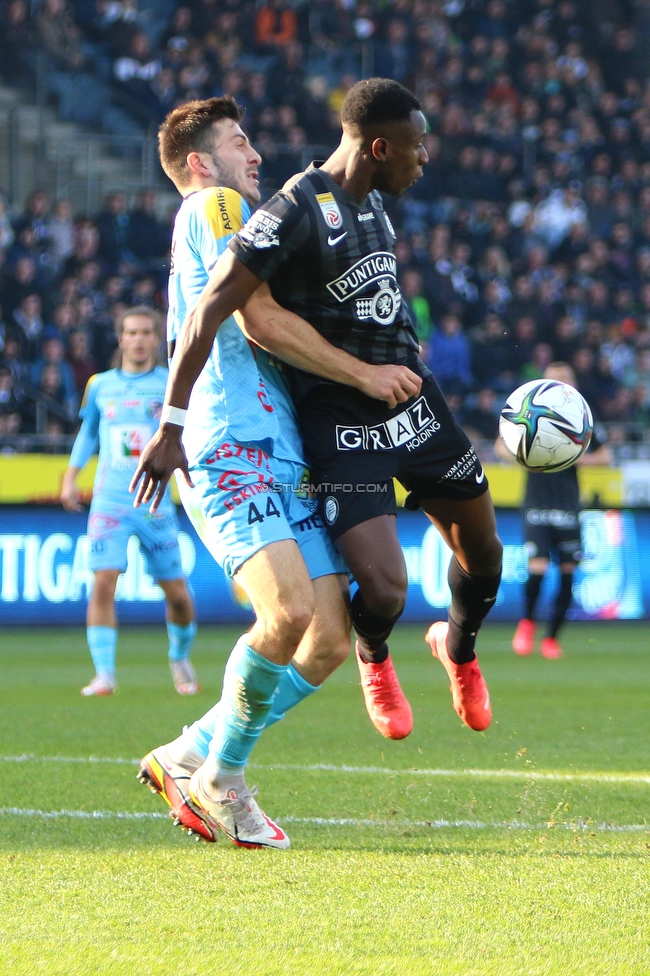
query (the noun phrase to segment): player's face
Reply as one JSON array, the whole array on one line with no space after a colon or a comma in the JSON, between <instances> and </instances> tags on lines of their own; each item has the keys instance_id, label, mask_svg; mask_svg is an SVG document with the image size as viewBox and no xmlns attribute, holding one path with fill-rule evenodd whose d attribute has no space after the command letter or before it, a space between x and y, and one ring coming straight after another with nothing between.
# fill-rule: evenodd
<instances>
[{"instance_id":1,"label":"player's face","mask_svg":"<svg viewBox=\"0 0 650 976\"><path fill-rule=\"evenodd\" d=\"M214 148L210 156L212 174L216 181L215 185L223 186L236 190L251 205L257 204L261 198L258 186L258 168L261 162L261 157L252 147L238 123L233 120L228 119L214 125Z\"/></svg>"},{"instance_id":2,"label":"player's face","mask_svg":"<svg viewBox=\"0 0 650 976\"><path fill-rule=\"evenodd\" d=\"M127 317L124 322L122 333L119 339L119 346L122 352L122 367L128 371L146 371L153 367L155 357L155 353L159 340L154 324L148 316L142 315L133 315Z\"/></svg>"},{"instance_id":3,"label":"player's face","mask_svg":"<svg viewBox=\"0 0 650 976\"><path fill-rule=\"evenodd\" d=\"M419 179L423 174L423 167L428 161L428 155L422 141L426 130L426 121L422 112L413 110L409 120L393 123L385 140L385 157L377 168L374 187L392 196L399 196Z\"/></svg>"}]
</instances>

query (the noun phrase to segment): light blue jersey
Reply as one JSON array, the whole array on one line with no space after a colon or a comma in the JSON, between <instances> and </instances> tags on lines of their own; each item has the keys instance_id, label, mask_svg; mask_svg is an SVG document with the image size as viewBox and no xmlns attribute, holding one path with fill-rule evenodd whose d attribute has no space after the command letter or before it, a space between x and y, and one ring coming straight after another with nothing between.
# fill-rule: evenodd
<instances>
[{"instance_id":1,"label":"light blue jersey","mask_svg":"<svg viewBox=\"0 0 650 976\"><path fill-rule=\"evenodd\" d=\"M211 354L192 391L183 436L183 443L190 466L207 457L219 445L230 439L243 444L251 444L276 457L302 463L302 446L298 432L293 404L276 369L270 365L267 355L251 346L231 316L220 326ZM176 217L172 245L172 262L169 283L168 341L172 343L177 339L185 318L195 305L219 257L226 249L229 240L248 220L251 208L235 190L219 187L211 187L193 193L184 199Z\"/></svg>"},{"instance_id":2,"label":"light blue jersey","mask_svg":"<svg viewBox=\"0 0 650 976\"><path fill-rule=\"evenodd\" d=\"M90 544L89 568L93 571L108 569L125 570L127 565L127 547L130 536L137 535L154 579L175 579L182 575L178 536L179 527L169 488L158 511L152 516L145 506L135 510L128 488L143 449L158 429L168 372L164 367L158 366L146 373L132 374L116 369L92 376L87 385L80 412L83 422L72 449L69 465L82 469L99 445L99 457L88 524Z\"/></svg>"},{"instance_id":3,"label":"light blue jersey","mask_svg":"<svg viewBox=\"0 0 650 976\"><path fill-rule=\"evenodd\" d=\"M143 450L158 428L168 373L164 367L157 366L147 373L132 374L115 369L92 376L87 385L80 412L83 422L72 449L69 464L82 469L99 444L99 457L93 492L95 499L99 496L118 503L132 505L132 499L128 487ZM172 506L168 491L165 497L165 505Z\"/></svg>"}]
</instances>

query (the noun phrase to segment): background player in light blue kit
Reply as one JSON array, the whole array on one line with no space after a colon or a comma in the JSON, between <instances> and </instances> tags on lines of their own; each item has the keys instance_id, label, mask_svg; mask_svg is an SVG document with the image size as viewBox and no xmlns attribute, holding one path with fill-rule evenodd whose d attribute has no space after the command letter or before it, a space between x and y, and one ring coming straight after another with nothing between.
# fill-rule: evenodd
<instances>
[{"instance_id":1,"label":"background player in light blue kit","mask_svg":"<svg viewBox=\"0 0 650 976\"><path fill-rule=\"evenodd\" d=\"M120 366L89 379L80 412L83 422L74 444L62 486L61 501L68 511L81 511L76 477L99 446L99 457L88 524L90 543L89 566L95 576L87 613L87 636L96 675L81 693L86 696L111 694L116 689L115 664L117 633L115 594L118 578L127 567L127 545L132 534L138 537L151 573L164 591L167 607L167 627L169 638L169 662L176 690L184 696L198 692L197 678L188 656L196 631L192 601L182 572L176 515L169 493L155 516L143 510L134 510L127 487L144 448L158 428L168 371L157 362L160 337L158 313L144 306L125 311L117 325Z\"/></svg>"}]
</instances>

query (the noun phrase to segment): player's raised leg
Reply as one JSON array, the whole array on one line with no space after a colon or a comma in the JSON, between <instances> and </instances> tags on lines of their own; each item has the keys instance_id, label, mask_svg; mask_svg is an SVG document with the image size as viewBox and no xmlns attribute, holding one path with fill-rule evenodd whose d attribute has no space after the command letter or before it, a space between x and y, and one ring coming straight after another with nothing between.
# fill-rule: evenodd
<instances>
[{"instance_id":1,"label":"player's raised leg","mask_svg":"<svg viewBox=\"0 0 650 976\"><path fill-rule=\"evenodd\" d=\"M112 569L103 569L94 571L94 581L87 612L87 639L96 674L88 685L81 689L81 694L85 696L106 696L112 694L117 687L115 674L116 668L117 622L115 607L115 594L117 582L121 571Z\"/></svg>"},{"instance_id":2,"label":"player's raised leg","mask_svg":"<svg viewBox=\"0 0 650 976\"><path fill-rule=\"evenodd\" d=\"M412 731L412 710L401 688L390 657L387 640L402 612L405 604L408 580L404 559L397 535L395 515L379 515L357 524L340 535L335 543L359 586L351 601L351 617L356 636L355 649L366 709L375 728L388 739L403 739Z\"/></svg>"},{"instance_id":3,"label":"player's raised leg","mask_svg":"<svg viewBox=\"0 0 650 976\"><path fill-rule=\"evenodd\" d=\"M497 534L494 510L489 491L468 501L441 498L422 500L420 504L453 552L448 577L452 598L447 623L439 622L432 625L425 637L433 653L442 663L449 677L454 709L470 728L480 731L489 727L491 712L488 690L479 668L475 650L476 636L482 622L494 604L500 582L502 546Z\"/></svg>"}]
</instances>

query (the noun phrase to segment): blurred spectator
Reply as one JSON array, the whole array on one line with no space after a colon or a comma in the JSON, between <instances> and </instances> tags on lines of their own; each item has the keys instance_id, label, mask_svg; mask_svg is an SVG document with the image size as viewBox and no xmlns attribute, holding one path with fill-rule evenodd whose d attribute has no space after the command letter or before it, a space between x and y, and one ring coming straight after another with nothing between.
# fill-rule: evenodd
<instances>
[{"instance_id":1,"label":"blurred spectator","mask_svg":"<svg viewBox=\"0 0 650 976\"><path fill-rule=\"evenodd\" d=\"M42 336L45 326L42 316L42 304L39 294L28 294L14 311L12 317L20 343L21 351L20 358L27 362L32 362L36 359L41 343Z\"/></svg>"},{"instance_id":2,"label":"blurred spectator","mask_svg":"<svg viewBox=\"0 0 650 976\"><path fill-rule=\"evenodd\" d=\"M111 193L106 199L105 208L95 218L94 224L99 236L99 243L98 256L104 260L113 270L126 270L138 263L131 247L131 220L127 210L127 204L126 195L121 192Z\"/></svg>"},{"instance_id":3,"label":"blurred spectator","mask_svg":"<svg viewBox=\"0 0 650 976\"><path fill-rule=\"evenodd\" d=\"M90 351L89 333L82 330L74 330L69 334L67 361L73 373L76 391L82 395L91 376L98 371L97 363Z\"/></svg>"},{"instance_id":4,"label":"blurred spectator","mask_svg":"<svg viewBox=\"0 0 650 976\"><path fill-rule=\"evenodd\" d=\"M169 257L170 243L170 228L163 225L158 219L155 212L156 196L155 192L151 190L143 190L138 194L136 207L129 215L128 242L131 251L139 261L146 267Z\"/></svg>"},{"instance_id":5,"label":"blurred spectator","mask_svg":"<svg viewBox=\"0 0 650 976\"><path fill-rule=\"evenodd\" d=\"M64 0L42 0L37 19L37 28L39 37L45 51L49 54L57 68L67 71L78 71L84 66L86 59L80 45L80 32L75 24L71 13Z\"/></svg>"},{"instance_id":6,"label":"blurred spectator","mask_svg":"<svg viewBox=\"0 0 650 976\"><path fill-rule=\"evenodd\" d=\"M473 384L473 377L471 371L471 353L469 341L462 328L462 322L457 314L443 314L439 330L433 333L429 341L429 352L427 364L444 392L466 392Z\"/></svg>"},{"instance_id":7,"label":"blurred spectator","mask_svg":"<svg viewBox=\"0 0 650 976\"><path fill-rule=\"evenodd\" d=\"M495 391L490 387L483 386L479 388L476 394L471 397L463 408L458 419L461 426L467 434L472 442L483 440L494 442L498 434L499 405Z\"/></svg>"},{"instance_id":8,"label":"blurred spectator","mask_svg":"<svg viewBox=\"0 0 650 976\"><path fill-rule=\"evenodd\" d=\"M20 405L14 393L14 378L10 369L4 365L0 365L0 417L6 418L9 415L15 414L20 415Z\"/></svg>"},{"instance_id":9,"label":"blurred spectator","mask_svg":"<svg viewBox=\"0 0 650 976\"><path fill-rule=\"evenodd\" d=\"M58 368L60 376L60 381L63 393L63 402L68 405L74 404L78 389L74 378L74 374L70 365L65 359L65 346L61 339L52 336L43 342L40 356L34 362L30 371L30 381L33 386L40 387L43 373L51 364Z\"/></svg>"},{"instance_id":10,"label":"blurred spectator","mask_svg":"<svg viewBox=\"0 0 650 976\"><path fill-rule=\"evenodd\" d=\"M264 52L274 53L277 49L294 42L297 37L297 15L291 6L283 0L269 0L265 4L259 7L255 20L255 35L258 46Z\"/></svg>"},{"instance_id":11,"label":"blurred spectator","mask_svg":"<svg viewBox=\"0 0 650 976\"><path fill-rule=\"evenodd\" d=\"M5 197L0 192L0 253L7 251L13 242L15 235L12 227Z\"/></svg>"},{"instance_id":12,"label":"blurred spectator","mask_svg":"<svg viewBox=\"0 0 650 976\"><path fill-rule=\"evenodd\" d=\"M419 343L422 348L422 356L426 358L429 340L434 330L429 303L423 293L423 276L417 268L406 268L401 275L401 288L404 300L407 304L411 313Z\"/></svg>"},{"instance_id":13,"label":"blurred spectator","mask_svg":"<svg viewBox=\"0 0 650 976\"><path fill-rule=\"evenodd\" d=\"M51 242L51 253L54 271L58 273L66 260L71 256L74 250L74 224L70 202L64 198L56 202L52 216L49 222L49 231Z\"/></svg>"},{"instance_id":14,"label":"blurred spectator","mask_svg":"<svg viewBox=\"0 0 650 976\"><path fill-rule=\"evenodd\" d=\"M493 314L487 314L483 325L475 331L472 344L472 372L478 383L485 386L489 385L505 393L510 392L516 384L516 369L514 361L514 346L511 337L500 316Z\"/></svg>"}]
</instances>

